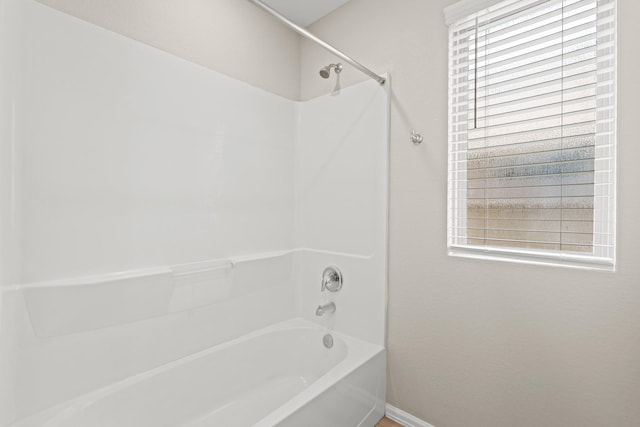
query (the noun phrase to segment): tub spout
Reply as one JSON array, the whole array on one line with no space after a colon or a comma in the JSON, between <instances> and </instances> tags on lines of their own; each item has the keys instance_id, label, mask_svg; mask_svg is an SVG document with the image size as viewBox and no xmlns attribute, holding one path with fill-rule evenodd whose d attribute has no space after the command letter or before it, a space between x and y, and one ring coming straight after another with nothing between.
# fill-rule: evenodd
<instances>
[{"instance_id":1,"label":"tub spout","mask_svg":"<svg viewBox=\"0 0 640 427\"><path fill-rule=\"evenodd\" d=\"M330 313L334 313L336 309L335 303L331 302L328 303L323 305L318 306L317 310L316 311L316 316L322 316L326 313L328 312Z\"/></svg>"}]
</instances>

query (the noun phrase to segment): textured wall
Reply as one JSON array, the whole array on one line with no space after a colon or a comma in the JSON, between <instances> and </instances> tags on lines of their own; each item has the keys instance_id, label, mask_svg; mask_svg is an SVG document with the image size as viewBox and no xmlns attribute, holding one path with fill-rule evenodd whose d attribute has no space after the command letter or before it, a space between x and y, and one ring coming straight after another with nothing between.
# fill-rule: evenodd
<instances>
[{"instance_id":1,"label":"textured wall","mask_svg":"<svg viewBox=\"0 0 640 427\"><path fill-rule=\"evenodd\" d=\"M392 75L390 251L389 317L388 321L389 377L388 401L438 427L529 427L606 426L629 427L640 424L640 375L640 271L638 243L640 239L640 206L637 131L634 123L639 110L640 85L635 72L640 64L634 44L639 38L640 4L629 0L619 1L619 67L620 94L619 105L618 270L611 273L453 258L446 255L447 102L447 32L441 10L453 0L353 0L312 26L311 30L381 74L388 70ZM302 96L304 100L331 90L333 82L317 78L317 69L335 59L303 40ZM348 66L342 74L342 85L366 78ZM426 134L424 144L413 147L408 138L412 127Z\"/></svg>"},{"instance_id":2,"label":"textured wall","mask_svg":"<svg viewBox=\"0 0 640 427\"><path fill-rule=\"evenodd\" d=\"M299 37L294 33L247 1L227 0L37 0L45 4L116 32L161 49L271 92L297 101L299 94Z\"/></svg>"}]
</instances>

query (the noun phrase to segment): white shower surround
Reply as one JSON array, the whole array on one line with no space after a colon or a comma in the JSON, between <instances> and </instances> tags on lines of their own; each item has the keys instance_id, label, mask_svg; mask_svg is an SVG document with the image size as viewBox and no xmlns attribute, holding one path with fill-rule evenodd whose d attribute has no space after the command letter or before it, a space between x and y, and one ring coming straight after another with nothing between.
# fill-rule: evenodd
<instances>
[{"instance_id":1,"label":"white shower surround","mask_svg":"<svg viewBox=\"0 0 640 427\"><path fill-rule=\"evenodd\" d=\"M2 0L3 36L0 60L15 65L16 72L1 75L0 90L9 97L0 101L1 160L10 172L10 180L2 182L2 248L2 266L18 266L9 274L3 271L0 346L0 427L4 427L103 388L280 322L300 318L384 348L385 328L388 125L388 90L371 81L343 90L340 96L319 98L303 103L287 100L46 7L31 0ZM346 284L339 294L320 293L320 273L330 263L342 268ZM317 319L314 307L330 300L338 305L335 315ZM379 385L372 394L384 403L384 388ZM13 213L22 223L6 221Z\"/></svg>"}]
</instances>

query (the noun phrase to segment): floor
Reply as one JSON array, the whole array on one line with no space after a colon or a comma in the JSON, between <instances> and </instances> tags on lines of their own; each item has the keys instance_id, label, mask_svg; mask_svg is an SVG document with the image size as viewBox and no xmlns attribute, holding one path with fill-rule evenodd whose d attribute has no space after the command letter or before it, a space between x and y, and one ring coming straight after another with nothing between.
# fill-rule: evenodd
<instances>
[{"instance_id":1,"label":"floor","mask_svg":"<svg viewBox=\"0 0 640 427\"><path fill-rule=\"evenodd\" d=\"M375 426L378 427L403 427L402 425L395 422L385 417Z\"/></svg>"}]
</instances>

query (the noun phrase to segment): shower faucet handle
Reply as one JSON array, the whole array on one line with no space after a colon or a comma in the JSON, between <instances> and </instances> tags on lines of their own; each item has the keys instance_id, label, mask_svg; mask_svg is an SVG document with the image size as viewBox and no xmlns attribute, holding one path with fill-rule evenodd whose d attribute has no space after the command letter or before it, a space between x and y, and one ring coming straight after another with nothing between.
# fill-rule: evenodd
<instances>
[{"instance_id":1,"label":"shower faucet handle","mask_svg":"<svg viewBox=\"0 0 640 427\"><path fill-rule=\"evenodd\" d=\"M322 277L321 287L321 291L327 290L331 292L338 292L342 288L343 282L343 277L341 271L337 267L333 266L328 266L324 271Z\"/></svg>"}]
</instances>

